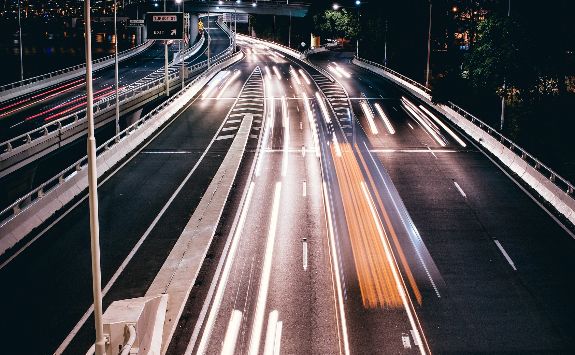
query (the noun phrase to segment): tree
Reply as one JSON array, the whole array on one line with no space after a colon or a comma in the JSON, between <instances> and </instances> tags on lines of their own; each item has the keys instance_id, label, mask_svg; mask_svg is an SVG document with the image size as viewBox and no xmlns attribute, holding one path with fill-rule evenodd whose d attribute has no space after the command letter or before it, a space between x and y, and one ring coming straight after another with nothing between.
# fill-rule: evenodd
<instances>
[{"instance_id":1,"label":"tree","mask_svg":"<svg viewBox=\"0 0 575 355\"><path fill-rule=\"evenodd\" d=\"M333 10L326 10L323 14L314 16L315 29L318 34L325 37L325 36L333 38L356 38L358 34L358 20L356 15L345 9L342 9L337 11Z\"/></svg>"}]
</instances>

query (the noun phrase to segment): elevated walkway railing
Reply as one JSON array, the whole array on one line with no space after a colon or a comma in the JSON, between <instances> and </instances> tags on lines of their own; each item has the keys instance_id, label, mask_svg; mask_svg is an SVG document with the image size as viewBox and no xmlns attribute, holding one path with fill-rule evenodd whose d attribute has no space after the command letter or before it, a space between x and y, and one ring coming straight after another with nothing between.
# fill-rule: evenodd
<instances>
[{"instance_id":1,"label":"elevated walkway railing","mask_svg":"<svg viewBox=\"0 0 575 355\"><path fill-rule=\"evenodd\" d=\"M575 225L575 206L574 185L569 181L561 176L524 149L478 118L452 102L435 105L431 100L431 91L421 84L380 64L354 56L353 62L354 64L381 75L407 89L413 94L434 107L450 120L464 132L503 163L508 168L533 189L559 212Z\"/></svg>"},{"instance_id":2,"label":"elevated walkway railing","mask_svg":"<svg viewBox=\"0 0 575 355\"><path fill-rule=\"evenodd\" d=\"M29 90L38 90L81 75L85 72L86 65L84 63L29 78L16 82L0 86L0 102L1 102L26 94ZM155 41L149 40L133 48L120 52L118 56L120 61L130 58L141 53L150 47ZM94 71L99 70L114 64L115 55L114 54L97 59L93 61L93 65Z\"/></svg>"}]
</instances>

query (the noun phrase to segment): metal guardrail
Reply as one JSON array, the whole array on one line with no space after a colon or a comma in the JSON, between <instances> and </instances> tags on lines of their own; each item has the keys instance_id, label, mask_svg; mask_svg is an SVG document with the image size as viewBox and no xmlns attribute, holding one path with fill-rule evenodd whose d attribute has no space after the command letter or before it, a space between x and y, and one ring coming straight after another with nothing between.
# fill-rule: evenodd
<instances>
[{"instance_id":1,"label":"metal guardrail","mask_svg":"<svg viewBox=\"0 0 575 355\"><path fill-rule=\"evenodd\" d=\"M1 143L0 144L0 161L2 157L16 150L21 151L26 149L25 147L33 147L39 139L44 139L50 135L58 133L68 128L72 125L79 124L85 120L86 109L84 109L49 123ZM120 105L124 104L151 91L155 90L159 87L165 85L165 77L160 77L157 79L132 88L119 94L119 100ZM115 105L115 95L110 96L101 100L94 104L93 109L95 115ZM207 60L191 65L188 68L191 75L208 66ZM225 51L211 58L210 62L216 61L231 52L232 49L230 45ZM179 79L179 71L170 75L168 79L171 83ZM148 75L158 74L155 72L164 72L163 67ZM169 66L177 69L180 65L176 63Z\"/></svg>"},{"instance_id":2,"label":"metal guardrail","mask_svg":"<svg viewBox=\"0 0 575 355\"><path fill-rule=\"evenodd\" d=\"M86 67L85 63L73 66L58 70L52 72L29 78L25 79L21 81L11 83L0 86L0 93L16 88L25 86L31 84L36 83L39 81L55 77L59 75L79 70ZM154 41L153 40L149 40L139 45L119 53L118 53L120 61L122 56L130 55L134 52L141 50L145 47L149 47ZM97 59L93 61L93 64L97 64L109 60L114 59L115 55L113 54L108 56Z\"/></svg>"},{"instance_id":3,"label":"metal guardrail","mask_svg":"<svg viewBox=\"0 0 575 355\"><path fill-rule=\"evenodd\" d=\"M445 105L452 109L463 117L495 138L532 167L537 170L549 180L572 197L574 193L575 187L572 183L558 174L553 170L522 148L495 129L478 118L450 101ZM406 81L431 95L431 90L419 83L405 76L382 65L362 58L354 57L357 60L379 68Z\"/></svg>"},{"instance_id":4,"label":"metal guardrail","mask_svg":"<svg viewBox=\"0 0 575 355\"><path fill-rule=\"evenodd\" d=\"M79 172L87 167L87 155L77 161L49 180L43 183L32 191L21 197L0 212L0 226L6 223L20 213L26 208L34 203L59 186ZM155 108L150 112L99 146L96 150L96 156L100 155L116 144L121 144L123 139L127 137L166 107L170 105L184 94L188 88L196 84L203 76L198 76L186 85L185 89L180 91L169 99L165 101ZM229 53L211 62L211 66L215 66L224 62L230 59L241 51L236 53ZM161 77L162 86L164 79Z\"/></svg>"},{"instance_id":5,"label":"metal guardrail","mask_svg":"<svg viewBox=\"0 0 575 355\"><path fill-rule=\"evenodd\" d=\"M427 93L427 94L431 95L431 90L422 84L412 79L393 70L379 63L378 63L365 59L354 56L354 59L366 63L370 65L375 66L387 72L400 78L405 81L406 81Z\"/></svg>"},{"instance_id":6,"label":"metal guardrail","mask_svg":"<svg viewBox=\"0 0 575 355\"><path fill-rule=\"evenodd\" d=\"M519 146L496 130L476 117L450 101L447 106L483 130L503 144L514 153L520 157L531 166L545 176L558 187L573 197L575 186L539 160Z\"/></svg>"},{"instance_id":7,"label":"metal guardrail","mask_svg":"<svg viewBox=\"0 0 575 355\"><path fill-rule=\"evenodd\" d=\"M324 69L310 62L306 57L305 52L301 52L279 43L265 40L250 36L239 34L240 38L243 38L249 40L253 40L265 43L274 45L281 48L284 52L290 52L291 55L298 58L311 67L326 77L332 82L335 82L335 80L331 74Z\"/></svg>"}]
</instances>

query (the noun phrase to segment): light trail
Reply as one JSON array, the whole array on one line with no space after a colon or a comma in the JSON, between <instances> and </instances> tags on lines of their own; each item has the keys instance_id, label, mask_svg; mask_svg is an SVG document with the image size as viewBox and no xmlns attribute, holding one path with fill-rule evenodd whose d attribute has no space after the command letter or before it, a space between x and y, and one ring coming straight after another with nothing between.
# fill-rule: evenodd
<instances>
[{"instance_id":1,"label":"light trail","mask_svg":"<svg viewBox=\"0 0 575 355\"><path fill-rule=\"evenodd\" d=\"M437 117L427 109L424 106L420 105L419 107L429 116L454 138L462 147L466 147L467 146L465 142L461 139L447 126Z\"/></svg>"},{"instance_id":2,"label":"light trail","mask_svg":"<svg viewBox=\"0 0 575 355\"><path fill-rule=\"evenodd\" d=\"M378 130L375 122L373 113L367 102L368 101L362 100L360 104L360 108L361 107L368 122L372 134L376 135L378 134Z\"/></svg>"},{"instance_id":3,"label":"light trail","mask_svg":"<svg viewBox=\"0 0 575 355\"><path fill-rule=\"evenodd\" d=\"M310 85L311 83L311 82L307 76L302 69L299 69L299 71L301 75L306 83L306 84Z\"/></svg>"},{"instance_id":4,"label":"light trail","mask_svg":"<svg viewBox=\"0 0 575 355\"><path fill-rule=\"evenodd\" d=\"M236 70L232 76L226 81L224 85L220 90L219 95L218 93L217 99L220 99L224 93L231 84L233 82L241 75L241 71L240 70Z\"/></svg>"},{"instance_id":5,"label":"light trail","mask_svg":"<svg viewBox=\"0 0 575 355\"><path fill-rule=\"evenodd\" d=\"M401 99L403 106L421 125L432 137L440 146L445 147L446 145L445 143L438 134L429 124L426 119L416 106L404 97Z\"/></svg>"},{"instance_id":6,"label":"light trail","mask_svg":"<svg viewBox=\"0 0 575 355\"><path fill-rule=\"evenodd\" d=\"M230 71L222 71L217 74L208 84L202 96L202 100L203 100L208 97L215 88L218 87L223 80L230 75Z\"/></svg>"},{"instance_id":7,"label":"light trail","mask_svg":"<svg viewBox=\"0 0 575 355\"><path fill-rule=\"evenodd\" d=\"M316 126L316 124L312 110L310 105L309 98L305 92L302 92L302 94L304 102L304 107L307 114L309 125L312 132L312 134L314 145L316 156L316 157L320 158L320 154L319 141Z\"/></svg>"},{"instance_id":8,"label":"light trail","mask_svg":"<svg viewBox=\"0 0 575 355\"><path fill-rule=\"evenodd\" d=\"M320 92L316 92L315 95L321 110L324 118L327 124L330 124L331 122L331 118L328 111L327 107L323 99L319 93Z\"/></svg>"},{"instance_id":9,"label":"light trail","mask_svg":"<svg viewBox=\"0 0 575 355\"><path fill-rule=\"evenodd\" d=\"M375 105L374 105L378 113L382 119L389 133L393 135L394 133L395 135L395 131L389 119L383 110L379 103L375 103Z\"/></svg>"},{"instance_id":10,"label":"light trail","mask_svg":"<svg viewBox=\"0 0 575 355\"><path fill-rule=\"evenodd\" d=\"M281 100L282 106L282 120L284 137L283 144L283 149L282 172L282 176L286 176L287 172L289 155L290 132L289 121L289 116L287 102L286 97L282 96Z\"/></svg>"},{"instance_id":11,"label":"light trail","mask_svg":"<svg viewBox=\"0 0 575 355\"><path fill-rule=\"evenodd\" d=\"M277 79L281 81L282 79L282 77L279 71L276 66L273 66L272 68L274 72L277 77Z\"/></svg>"},{"instance_id":12,"label":"light trail","mask_svg":"<svg viewBox=\"0 0 575 355\"><path fill-rule=\"evenodd\" d=\"M265 311L273 258L273 251L275 242L280 202L282 183L277 181L275 188L272 211L268 233L264 258L262 265L262 271L252 327L249 349L249 355L258 355L260 344Z\"/></svg>"},{"instance_id":13,"label":"light trail","mask_svg":"<svg viewBox=\"0 0 575 355\"><path fill-rule=\"evenodd\" d=\"M82 102L84 103L79 104L60 112L45 118L44 119L45 122L61 116L65 114L85 106L87 102ZM114 90L110 90L99 96L94 97L94 102L96 103L100 100L104 98L108 97L114 94Z\"/></svg>"}]
</instances>

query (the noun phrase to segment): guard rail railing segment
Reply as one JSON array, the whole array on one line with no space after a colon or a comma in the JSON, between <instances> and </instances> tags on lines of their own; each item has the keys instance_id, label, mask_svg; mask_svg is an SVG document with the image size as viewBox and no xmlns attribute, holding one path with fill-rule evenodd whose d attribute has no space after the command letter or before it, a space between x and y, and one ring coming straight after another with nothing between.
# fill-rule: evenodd
<instances>
[{"instance_id":1,"label":"guard rail railing segment","mask_svg":"<svg viewBox=\"0 0 575 355\"><path fill-rule=\"evenodd\" d=\"M309 61L304 53L300 52L282 44L271 41L264 40L254 37L241 34L237 34L240 39L249 40L261 43L272 47L295 58L297 58L304 62L307 65L311 67L327 78L332 82L335 82L335 80L331 74L324 69L314 64Z\"/></svg>"},{"instance_id":2,"label":"guard rail railing segment","mask_svg":"<svg viewBox=\"0 0 575 355\"><path fill-rule=\"evenodd\" d=\"M8 222L28 207L45 197L49 192L61 185L80 171L87 168L87 156L85 156L52 178L18 199L0 212L0 227ZM150 112L99 146L96 150L96 156L100 155L116 144L121 144L124 139L131 134L149 120L153 118L166 107L170 105L184 94L186 94L187 89L197 84L204 76L199 75L186 85L185 89L180 91L156 107ZM212 68L232 58L240 52L234 53L228 53L225 55L221 55L210 63Z\"/></svg>"},{"instance_id":3,"label":"guard rail railing segment","mask_svg":"<svg viewBox=\"0 0 575 355\"><path fill-rule=\"evenodd\" d=\"M573 198L574 191L575 187L572 183L558 174L552 169L540 161L532 155L495 129L478 118L450 101L445 105L447 106L472 123L483 130L503 144L510 150L521 158L532 167L546 177L550 181ZM415 86L430 96L432 91L420 83L409 78L389 68L377 63L358 57L353 58L357 60L379 68Z\"/></svg>"},{"instance_id":4,"label":"guard rail railing segment","mask_svg":"<svg viewBox=\"0 0 575 355\"><path fill-rule=\"evenodd\" d=\"M53 78L60 75L86 68L86 64L82 63L77 65L65 68L48 73L24 79L24 80L7 84L0 86L0 101L2 101L1 94L6 91L32 84L35 84L42 80ZM121 52L118 55L120 61L137 54L151 46L154 42L153 40L149 40L137 46ZM116 55L112 54L92 61L93 65L94 65L108 61L112 64Z\"/></svg>"},{"instance_id":5,"label":"guard rail railing segment","mask_svg":"<svg viewBox=\"0 0 575 355\"><path fill-rule=\"evenodd\" d=\"M27 149L36 145L39 140L48 138L57 135L61 135L62 132L74 125L81 124L85 121L85 116L86 110L85 109L53 121L31 131L23 134L4 142L0 143L0 161L6 160L11 155L18 154ZM163 75L154 80L134 85L123 91L119 95L119 103L122 105L135 99L146 95L165 85L165 79ZM94 115L114 109L115 103L115 94L108 97L95 103L93 107ZM195 75L201 70L208 67L208 60L203 61L186 67L191 75ZM177 62L169 67L175 71L167 77L170 83L179 81L180 77L178 69L180 65ZM224 51L216 55L210 59L210 64L229 54L233 49L230 45ZM163 73L163 68L147 76L157 75L159 72Z\"/></svg>"}]
</instances>

